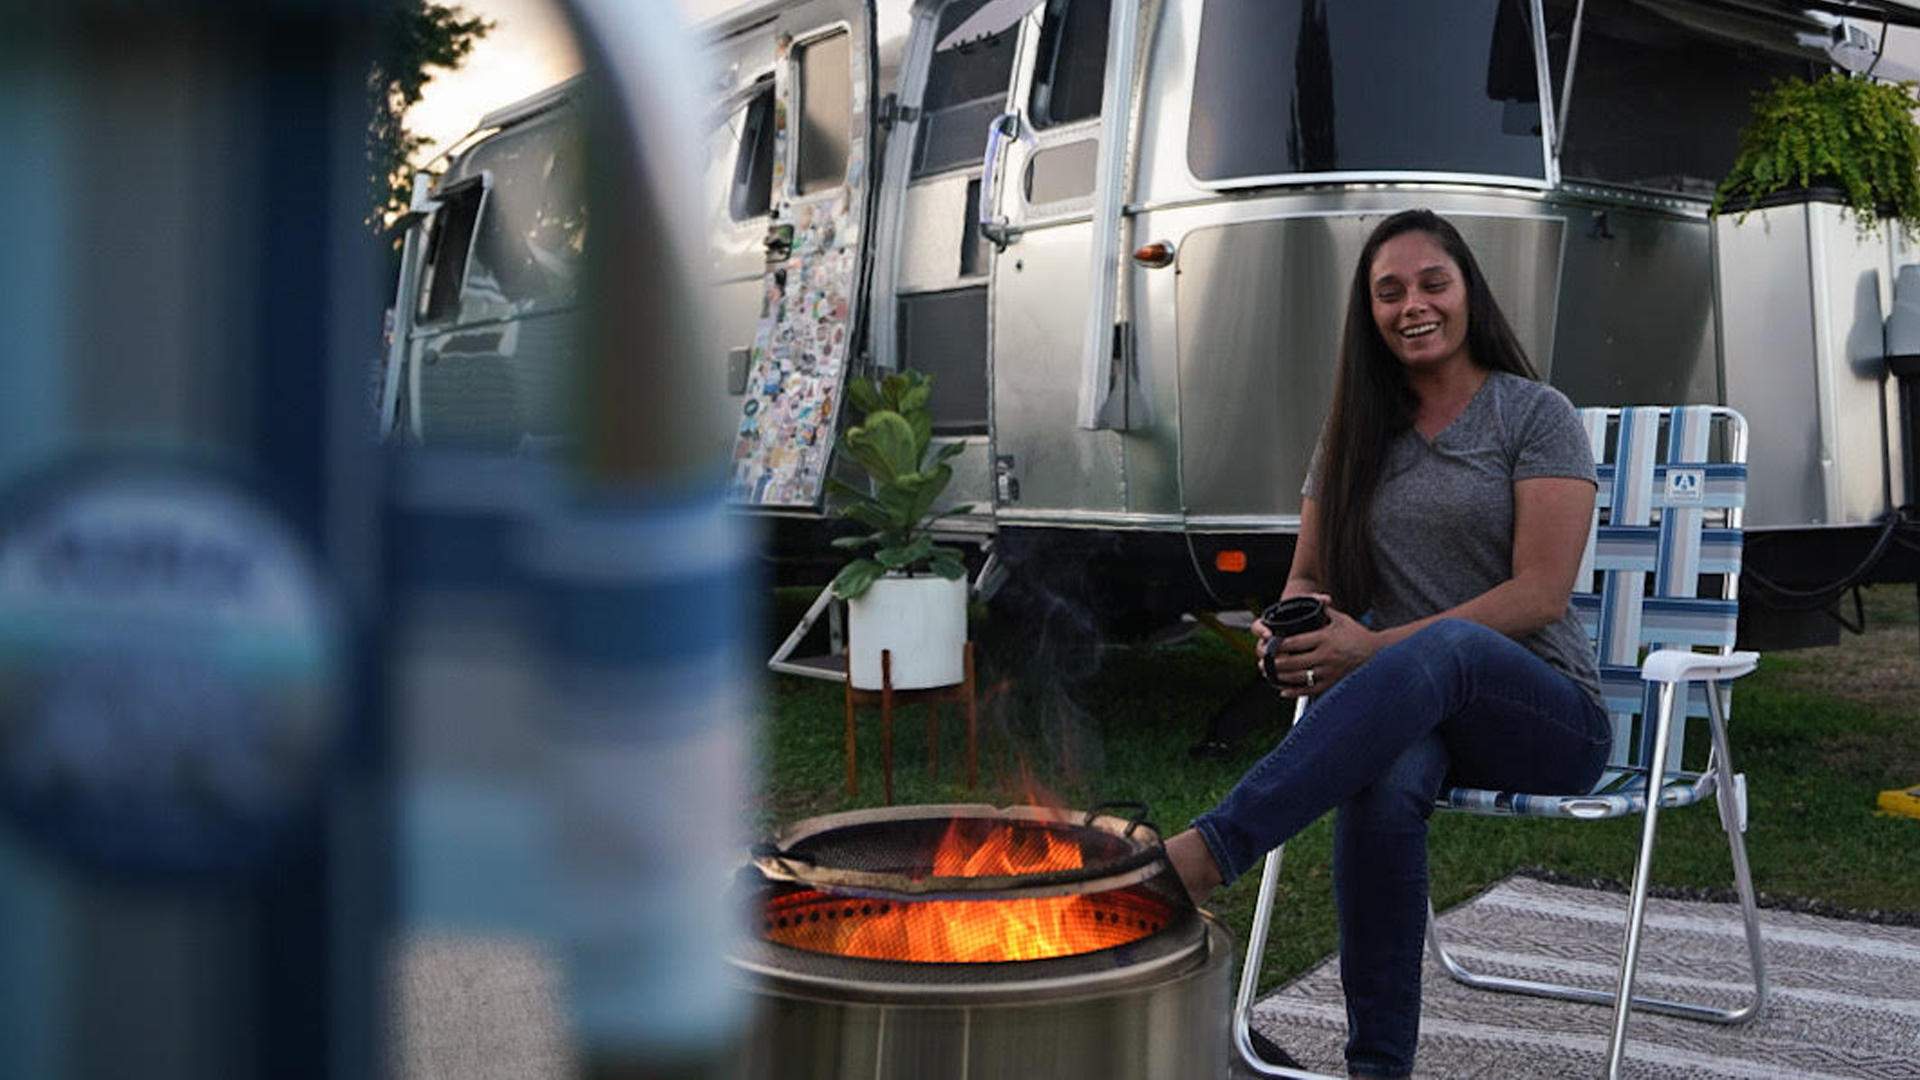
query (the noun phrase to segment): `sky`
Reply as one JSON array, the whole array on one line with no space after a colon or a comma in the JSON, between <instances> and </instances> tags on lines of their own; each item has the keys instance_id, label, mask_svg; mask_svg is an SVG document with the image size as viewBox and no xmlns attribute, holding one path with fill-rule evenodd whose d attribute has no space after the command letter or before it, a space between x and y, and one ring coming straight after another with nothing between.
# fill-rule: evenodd
<instances>
[{"instance_id":1,"label":"sky","mask_svg":"<svg viewBox=\"0 0 1920 1080\"><path fill-rule=\"evenodd\" d=\"M478 42L463 67L453 72L438 72L427 86L422 100L408 114L408 128L433 140L415 164L429 160L470 130L484 113L524 97L579 72L582 63L556 0L456 0L457 6L497 24L494 30ZM737 5L741 0L623 0L630 3L657 5L662 19L676 19L689 23L702 21Z\"/></svg>"}]
</instances>

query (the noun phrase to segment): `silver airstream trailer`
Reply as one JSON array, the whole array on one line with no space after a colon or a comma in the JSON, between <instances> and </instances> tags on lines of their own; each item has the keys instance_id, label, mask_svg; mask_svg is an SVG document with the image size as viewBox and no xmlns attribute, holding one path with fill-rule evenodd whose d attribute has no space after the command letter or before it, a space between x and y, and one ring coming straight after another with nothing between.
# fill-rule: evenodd
<instances>
[{"instance_id":1,"label":"silver airstream trailer","mask_svg":"<svg viewBox=\"0 0 1920 1080\"><path fill-rule=\"evenodd\" d=\"M1837 580L1868 555L1898 506L1912 501L1912 452L1883 330L1898 269L1919 258L1896 227L1861 232L1817 191L1735 218L1707 214L1754 93L1779 78L1841 69L1907 79L1920 63L1920 10L1892 0L918 0L759 0L707 26L713 61L706 206L717 340L709 399L688 406L723 418L737 505L776 518L787 550L820 549L822 493L848 376L908 366L934 375L937 433L967 443L951 498L975 505L953 528L982 547L986 583L1043 584L1119 621L1238 606L1278 594L1298 522L1300 482L1329 399L1347 275L1366 234L1385 214L1429 206L1461 226L1535 363L1578 404L1727 402L1753 422L1750 566L1762 577L1804 583ZM538 441L546 412L536 299L515 300L476 230L458 224L463 199L509 205L485 180L490 147L551 125L565 109L544 98L497 115L440 184L401 311L444 318L401 327L395 365L415 435ZM1896 555L1866 573L1913 580L1911 556ZM450 244L472 248L462 274Z\"/></svg>"}]
</instances>

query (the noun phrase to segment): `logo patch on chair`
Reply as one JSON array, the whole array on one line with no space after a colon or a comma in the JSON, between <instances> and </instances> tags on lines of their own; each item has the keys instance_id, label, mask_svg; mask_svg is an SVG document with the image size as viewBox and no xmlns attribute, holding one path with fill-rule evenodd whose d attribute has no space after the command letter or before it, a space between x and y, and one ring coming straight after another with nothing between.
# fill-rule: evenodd
<instances>
[{"instance_id":1,"label":"logo patch on chair","mask_svg":"<svg viewBox=\"0 0 1920 1080\"><path fill-rule=\"evenodd\" d=\"M1705 472L1701 469L1677 469L1666 472L1665 499L1666 505L1700 505L1703 500L1705 485Z\"/></svg>"}]
</instances>

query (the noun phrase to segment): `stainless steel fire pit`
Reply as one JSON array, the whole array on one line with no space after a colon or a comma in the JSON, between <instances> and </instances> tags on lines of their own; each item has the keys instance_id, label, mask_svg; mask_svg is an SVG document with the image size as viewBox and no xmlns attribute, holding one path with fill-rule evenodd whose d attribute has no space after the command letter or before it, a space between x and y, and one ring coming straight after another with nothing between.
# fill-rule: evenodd
<instances>
[{"instance_id":1,"label":"stainless steel fire pit","mask_svg":"<svg viewBox=\"0 0 1920 1080\"><path fill-rule=\"evenodd\" d=\"M748 1077L1050 1078L1217 1078L1226 1074L1229 940L1217 921L1193 908L1164 859L1158 834L1138 818L1031 807L937 805L850 812L800 821L757 851L744 881L757 932L731 958L762 1004L746 1055Z\"/></svg>"}]
</instances>

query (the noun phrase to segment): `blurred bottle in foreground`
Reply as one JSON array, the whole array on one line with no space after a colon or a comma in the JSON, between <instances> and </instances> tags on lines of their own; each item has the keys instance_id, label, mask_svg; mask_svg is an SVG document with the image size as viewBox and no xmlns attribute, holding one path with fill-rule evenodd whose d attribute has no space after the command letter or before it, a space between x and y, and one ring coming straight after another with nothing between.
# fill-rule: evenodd
<instances>
[{"instance_id":1,"label":"blurred bottle in foreground","mask_svg":"<svg viewBox=\"0 0 1920 1080\"><path fill-rule=\"evenodd\" d=\"M378 331L373 242L359 222L366 188L360 163L371 4L143 5L87 0L64 5L6 4L0 46L0 136L10 148L0 178L0 339L0 699L0 1021L0 1075L15 1077L367 1076L378 1068L377 964L391 879L382 834L380 467L364 405L367 338Z\"/></svg>"},{"instance_id":2,"label":"blurred bottle in foreground","mask_svg":"<svg viewBox=\"0 0 1920 1080\"><path fill-rule=\"evenodd\" d=\"M0 133L14 149L0 177L0 336L11 354L0 378L0 942L0 1076L363 1077L406 1071L389 962L410 943L440 934L509 934L564 973L563 1057L601 1076L721 1072L742 1010L720 959L734 916L719 900L738 848L749 664L741 661L752 561L721 501L722 448L677 405L703 373L688 187L694 175L685 44L651 6L584 0L571 7L599 87L590 97L589 246L558 435L503 453L382 445L369 418L367 357L380 335L378 258L365 232L361 139L374 3L136 4L91 0L55 8L14 4L0 51Z\"/></svg>"}]
</instances>

